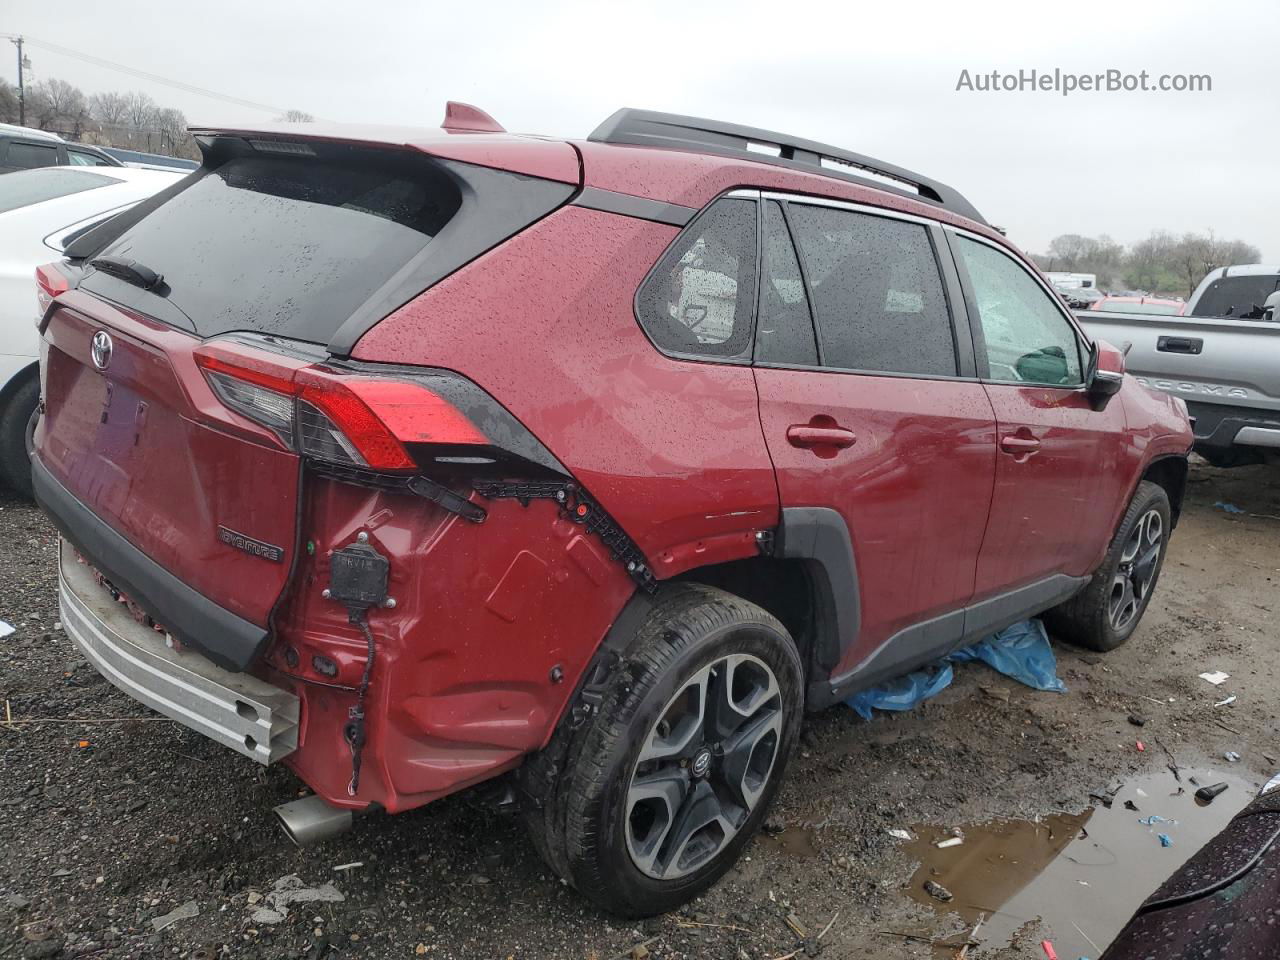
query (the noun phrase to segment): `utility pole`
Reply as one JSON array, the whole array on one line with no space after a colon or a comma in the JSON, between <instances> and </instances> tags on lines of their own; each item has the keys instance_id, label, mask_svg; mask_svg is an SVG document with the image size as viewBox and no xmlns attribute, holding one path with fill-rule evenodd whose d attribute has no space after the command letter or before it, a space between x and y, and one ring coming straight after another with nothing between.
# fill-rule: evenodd
<instances>
[{"instance_id":1,"label":"utility pole","mask_svg":"<svg viewBox=\"0 0 1280 960\"><path fill-rule=\"evenodd\" d=\"M19 36L11 39L17 48L18 70L19 125L25 126L25 102L23 37Z\"/></svg>"}]
</instances>

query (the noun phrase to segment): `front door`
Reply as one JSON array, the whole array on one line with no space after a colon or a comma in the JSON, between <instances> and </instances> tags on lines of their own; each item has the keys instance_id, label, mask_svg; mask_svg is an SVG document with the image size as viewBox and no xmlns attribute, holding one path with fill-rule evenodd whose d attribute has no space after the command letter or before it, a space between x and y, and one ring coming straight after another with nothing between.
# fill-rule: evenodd
<instances>
[{"instance_id":1,"label":"front door","mask_svg":"<svg viewBox=\"0 0 1280 960\"><path fill-rule=\"evenodd\" d=\"M1100 517L1111 518L1120 499L1126 495L1122 456L1125 440L1124 406L1116 400L1100 411L1093 410L1085 386L1088 349L1057 298L1019 262L992 244L953 231L949 236L970 304L978 366L998 424L995 489L989 524L977 567L976 596L979 600L1040 583L1049 597L1055 581L1061 590L1073 589L1063 578L1087 576L1097 562L1104 539L1094 530Z\"/></svg>"},{"instance_id":2,"label":"front door","mask_svg":"<svg viewBox=\"0 0 1280 960\"><path fill-rule=\"evenodd\" d=\"M762 424L777 476L781 507L834 507L846 524L853 547L860 614L856 636L841 637L844 647L832 675L890 673L943 651L960 640L964 606L973 595L975 571L990 504L995 466L995 418L983 387L962 364L937 256L942 233L916 221L796 199L765 201L762 276L755 364Z\"/></svg>"}]
</instances>

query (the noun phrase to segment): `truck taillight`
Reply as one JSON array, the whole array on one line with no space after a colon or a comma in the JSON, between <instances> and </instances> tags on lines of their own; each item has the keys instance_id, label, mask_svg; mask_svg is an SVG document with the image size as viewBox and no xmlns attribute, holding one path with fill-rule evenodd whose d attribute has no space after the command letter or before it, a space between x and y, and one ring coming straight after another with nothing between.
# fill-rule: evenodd
<instances>
[{"instance_id":1,"label":"truck taillight","mask_svg":"<svg viewBox=\"0 0 1280 960\"><path fill-rule=\"evenodd\" d=\"M407 445L484 446L490 443L486 435L444 397L409 379L387 378L344 372L258 353L243 354L213 343L197 349L195 358L219 400L230 409L272 430L286 445L309 458L386 472L416 471L419 466Z\"/></svg>"},{"instance_id":2,"label":"truck taillight","mask_svg":"<svg viewBox=\"0 0 1280 960\"><path fill-rule=\"evenodd\" d=\"M37 325L56 297L70 289L70 279L59 269L59 265L55 262L39 266L35 270L34 275L36 283L36 296L38 309L36 319Z\"/></svg>"}]
</instances>

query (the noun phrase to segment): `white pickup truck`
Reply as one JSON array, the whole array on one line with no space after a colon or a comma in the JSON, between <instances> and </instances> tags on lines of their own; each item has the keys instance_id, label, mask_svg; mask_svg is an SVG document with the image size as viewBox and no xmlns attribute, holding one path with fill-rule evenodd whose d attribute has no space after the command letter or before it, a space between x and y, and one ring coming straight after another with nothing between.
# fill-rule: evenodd
<instances>
[{"instance_id":1,"label":"white pickup truck","mask_svg":"<svg viewBox=\"0 0 1280 960\"><path fill-rule=\"evenodd\" d=\"M1089 335L1128 349L1126 368L1144 385L1182 397L1194 419L1197 452L1219 467L1280 461L1280 316L1276 308L1280 298L1280 266L1247 265L1221 268L1210 273L1197 288L1181 316L1085 311L1076 313Z\"/></svg>"}]
</instances>

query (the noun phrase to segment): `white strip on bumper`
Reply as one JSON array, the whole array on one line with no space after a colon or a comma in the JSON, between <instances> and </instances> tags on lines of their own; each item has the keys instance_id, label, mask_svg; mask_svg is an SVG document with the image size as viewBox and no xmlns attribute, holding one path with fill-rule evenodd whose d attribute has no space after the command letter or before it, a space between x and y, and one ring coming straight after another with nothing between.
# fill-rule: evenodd
<instances>
[{"instance_id":1,"label":"white strip on bumper","mask_svg":"<svg viewBox=\"0 0 1280 960\"><path fill-rule=\"evenodd\" d=\"M96 581L92 570L77 559L74 549L64 541L61 548L59 602L65 632L102 675L130 696L178 722L261 763L268 764L296 750L300 702L295 695L249 675L224 670L197 653L170 649L161 633L134 620L125 605L114 600Z\"/></svg>"}]
</instances>

